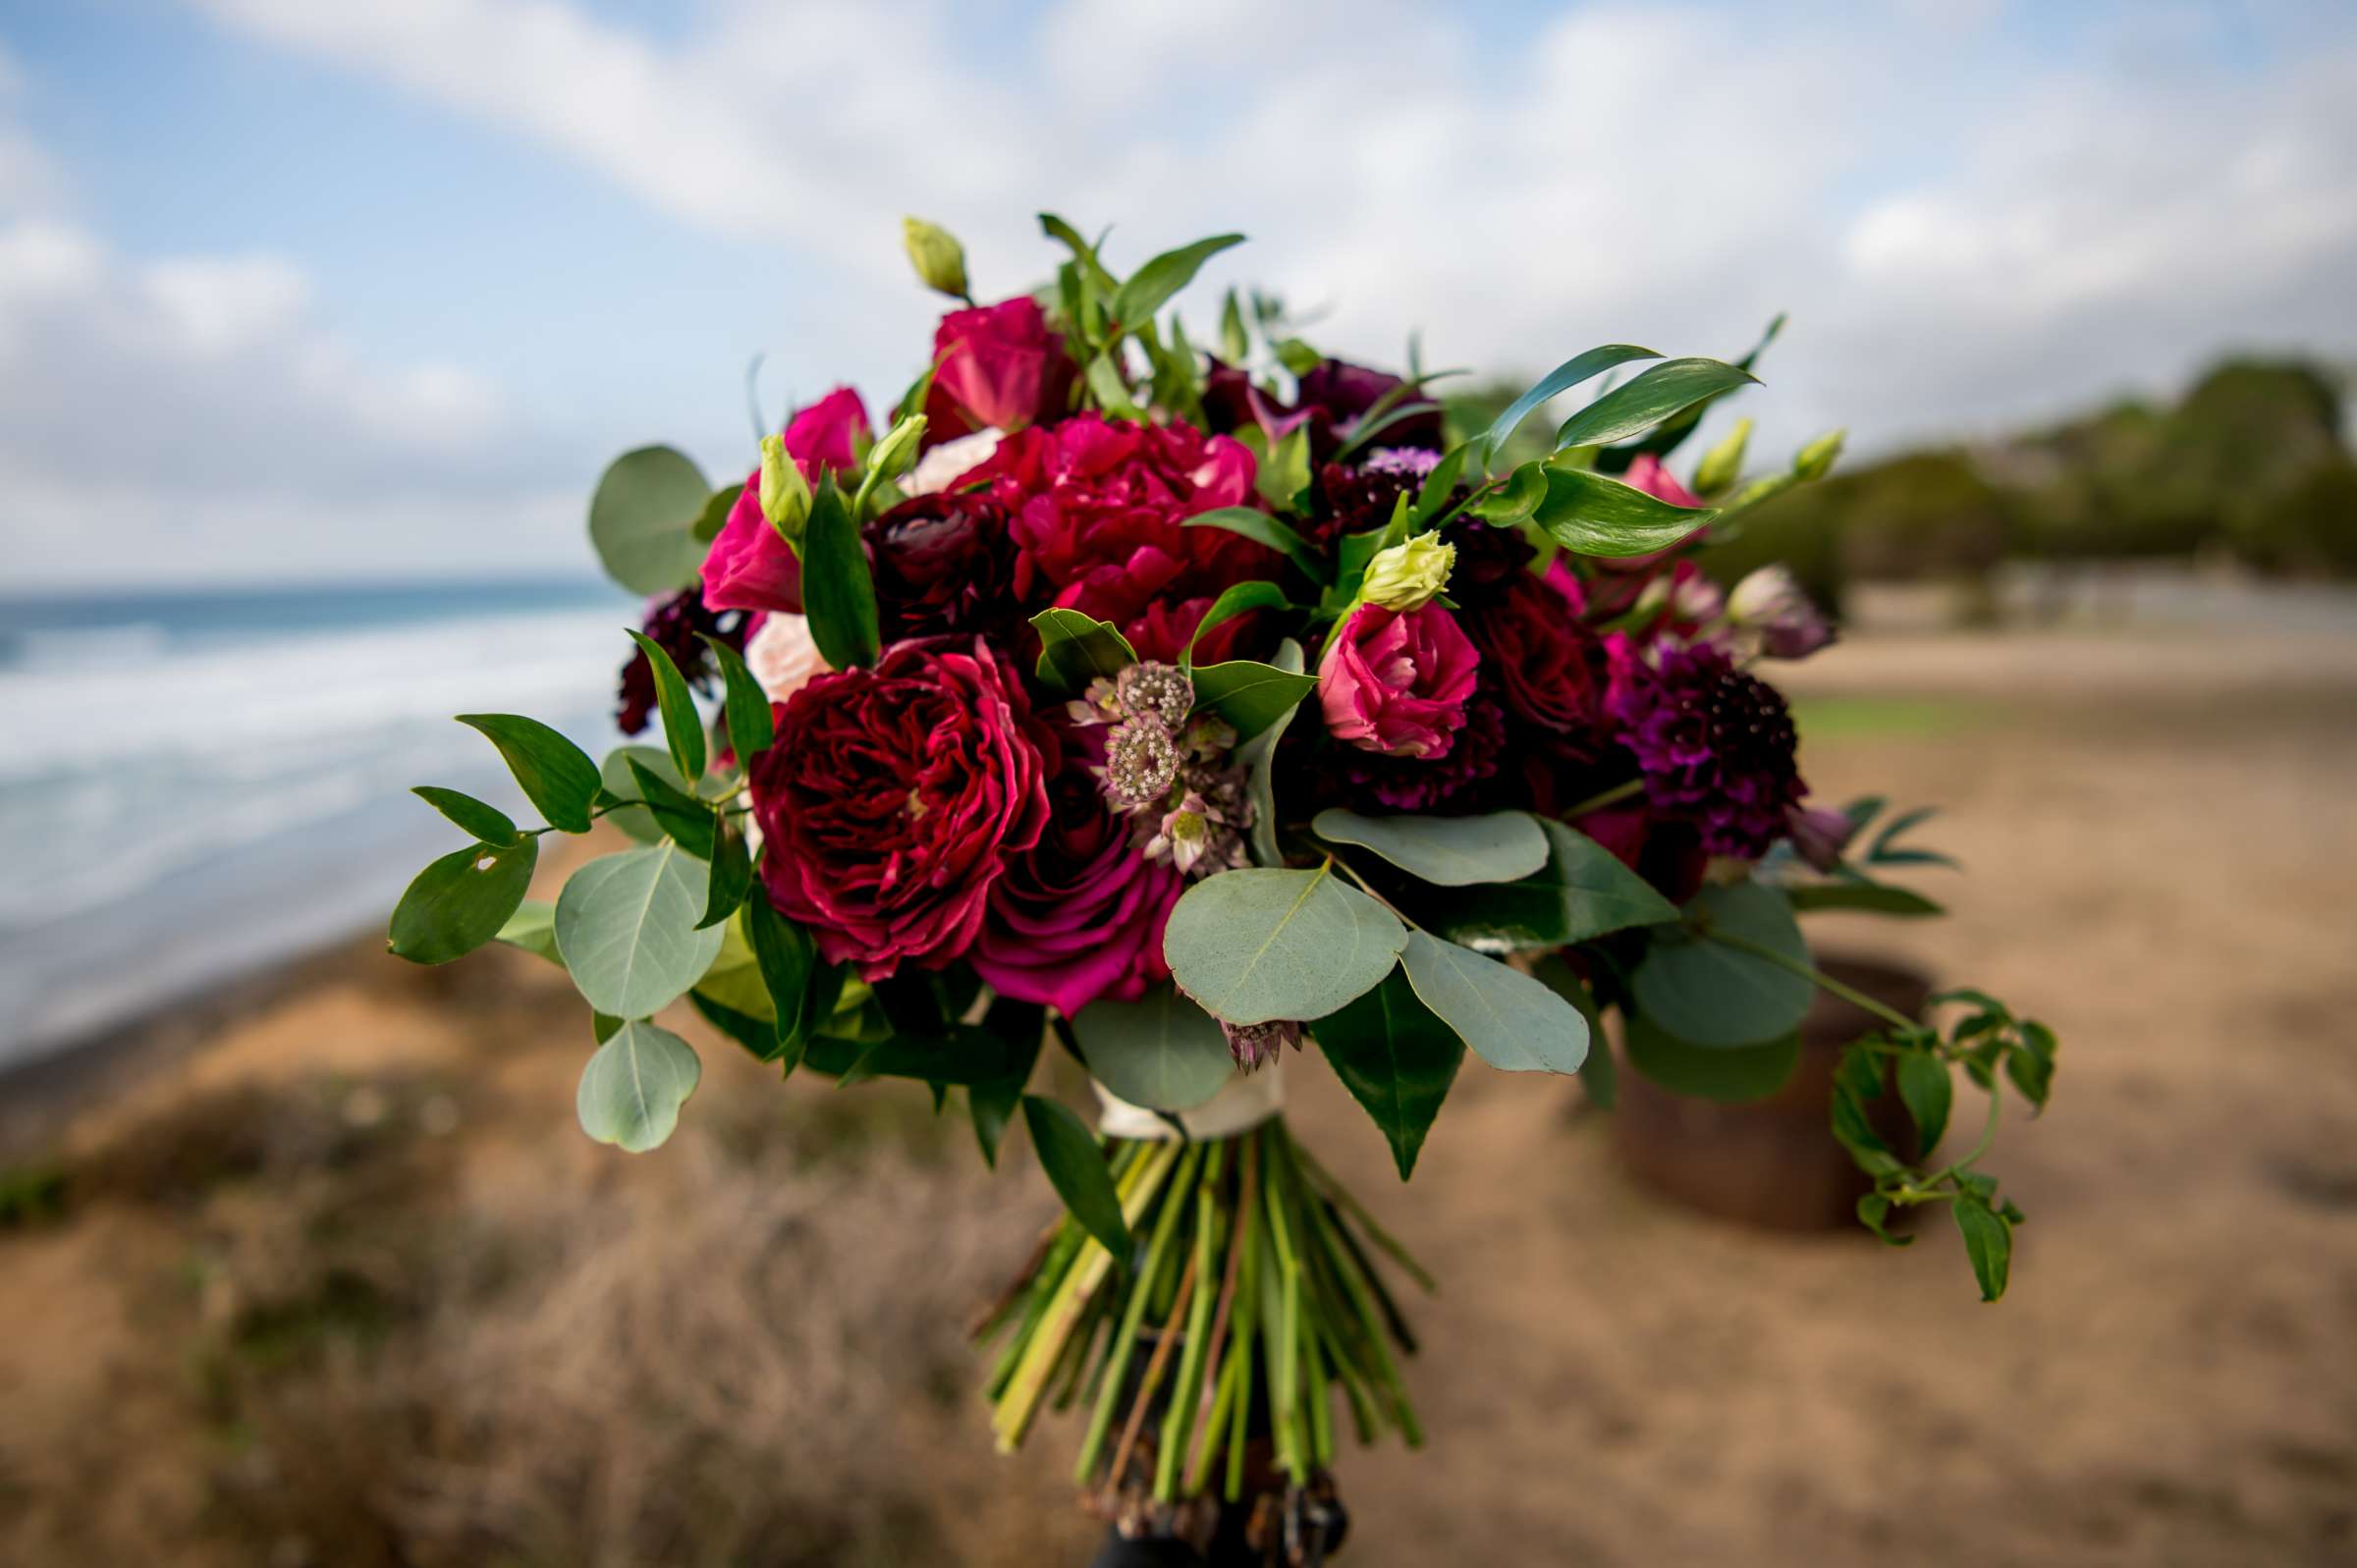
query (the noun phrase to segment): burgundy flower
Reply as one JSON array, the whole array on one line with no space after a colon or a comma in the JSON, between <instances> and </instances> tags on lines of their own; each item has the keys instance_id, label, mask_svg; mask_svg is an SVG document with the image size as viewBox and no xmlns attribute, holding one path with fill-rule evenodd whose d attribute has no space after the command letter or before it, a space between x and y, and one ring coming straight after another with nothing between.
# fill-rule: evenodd
<instances>
[{"instance_id":1,"label":"burgundy flower","mask_svg":"<svg viewBox=\"0 0 2357 1568\"><path fill-rule=\"evenodd\" d=\"M1297 378L1296 408L1310 414L1312 455L1322 460L1356 431L1359 419L1403 383L1399 376L1331 358ZM1385 447L1441 451L1444 444L1444 411L1438 403L1423 395L1409 394L1397 401L1381 417L1394 421L1383 426L1379 439Z\"/></svg>"},{"instance_id":2,"label":"burgundy flower","mask_svg":"<svg viewBox=\"0 0 2357 1568\"><path fill-rule=\"evenodd\" d=\"M1051 816L1035 846L1008 854L1005 872L990 889L982 930L969 955L976 972L1003 996L1053 1006L1069 1017L1101 996L1131 1001L1171 973L1162 955L1162 933L1185 881L1174 865L1147 860L1132 840L1131 824L1108 811L1094 780L1085 770L1069 766L1048 784Z\"/></svg>"},{"instance_id":3,"label":"burgundy flower","mask_svg":"<svg viewBox=\"0 0 2357 1568\"><path fill-rule=\"evenodd\" d=\"M1350 745L1398 756L1438 758L1446 754L1465 721L1466 702L1473 690L1480 656L1446 609L1434 602L1402 615L1370 603L1361 605L1331 635L1318 672L1319 698L1329 732Z\"/></svg>"},{"instance_id":4,"label":"burgundy flower","mask_svg":"<svg viewBox=\"0 0 2357 1568\"><path fill-rule=\"evenodd\" d=\"M755 469L740 492L720 534L713 539L701 569L703 603L708 610L801 612L799 560L763 514L759 502L759 470ZM857 393L850 388L839 388L817 403L795 412L784 430L785 447L808 480L823 470L849 470L854 462L855 444L870 428Z\"/></svg>"},{"instance_id":5,"label":"burgundy flower","mask_svg":"<svg viewBox=\"0 0 2357 1568\"><path fill-rule=\"evenodd\" d=\"M1735 669L1723 651L1709 644L1658 643L1650 671L1630 639L1617 633L1606 641L1613 681L1607 705L1621 728L1617 738L1632 753L1646 781L1646 795L1656 811L1693 824L1705 853L1756 859L1787 832L1789 812L1806 793L1795 763L1796 735L1784 701L1771 686Z\"/></svg>"},{"instance_id":6,"label":"burgundy flower","mask_svg":"<svg viewBox=\"0 0 2357 1568\"><path fill-rule=\"evenodd\" d=\"M1318 467L1312 493L1312 515L1301 524L1302 535L1321 550L1332 551L1340 537L1387 526L1402 494L1413 500L1438 459L1423 450L1384 448L1354 466L1330 461ZM1461 485L1453 493L1452 502L1462 495Z\"/></svg>"},{"instance_id":7,"label":"burgundy flower","mask_svg":"<svg viewBox=\"0 0 2357 1568\"><path fill-rule=\"evenodd\" d=\"M1007 530L1012 509L987 487L917 496L871 520L864 527L883 634L887 641L915 636L982 632L1004 643L1022 617L1014 589L1014 552Z\"/></svg>"},{"instance_id":8,"label":"burgundy flower","mask_svg":"<svg viewBox=\"0 0 2357 1568\"><path fill-rule=\"evenodd\" d=\"M711 634L741 651L745 638L745 618L727 612L715 613L705 608L695 587L651 601L640 629L670 656L693 689L707 690L712 679L711 655L698 634ZM637 734L645 729L657 704L653 665L644 651L635 651L620 672L617 725L624 734Z\"/></svg>"},{"instance_id":9,"label":"burgundy flower","mask_svg":"<svg viewBox=\"0 0 2357 1568\"><path fill-rule=\"evenodd\" d=\"M1066 410L1075 371L1060 335L1050 330L1038 303L1026 295L993 305L951 311L942 318L933 340L937 368L924 409L928 422L924 443L929 446L986 428L1007 430L1060 417Z\"/></svg>"},{"instance_id":10,"label":"burgundy flower","mask_svg":"<svg viewBox=\"0 0 2357 1568\"><path fill-rule=\"evenodd\" d=\"M1499 774L1507 736L1504 713L1496 693L1479 684L1464 709L1465 723L1447 751L1436 757L1395 756L1348 746L1322 747L1323 778L1313 783L1310 799L1365 810L1371 807L1384 812L1460 812L1476 808L1492 794L1489 784Z\"/></svg>"},{"instance_id":11,"label":"burgundy flower","mask_svg":"<svg viewBox=\"0 0 2357 1568\"><path fill-rule=\"evenodd\" d=\"M1468 606L1464 623L1506 706L1517 720L1560 735L1592 735L1602 722L1602 646L1554 583L1519 569L1488 603Z\"/></svg>"},{"instance_id":12,"label":"burgundy flower","mask_svg":"<svg viewBox=\"0 0 2357 1568\"><path fill-rule=\"evenodd\" d=\"M828 961L853 961L868 980L889 976L904 959L938 968L967 950L983 923L985 900L1012 854L1034 846L1049 816L1040 739L1016 675L981 642L942 639L895 644L872 668L833 672L814 677L778 710L776 743L753 761L750 779L757 821L768 844L762 876L780 910L809 927Z\"/></svg>"}]
</instances>

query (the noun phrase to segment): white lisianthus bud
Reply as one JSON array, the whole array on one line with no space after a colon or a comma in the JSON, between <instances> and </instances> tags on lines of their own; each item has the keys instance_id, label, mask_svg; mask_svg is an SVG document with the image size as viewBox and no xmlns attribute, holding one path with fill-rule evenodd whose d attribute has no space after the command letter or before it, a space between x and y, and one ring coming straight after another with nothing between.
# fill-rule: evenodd
<instances>
[{"instance_id":1,"label":"white lisianthus bud","mask_svg":"<svg viewBox=\"0 0 2357 1568\"><path fill-rule=\"evenodd\" d=\"M1693 489L1699 495L1707 498L1731 486L1739 474L1754 422L1750 417L1739 418L1727 435L1710 449L1695 471Z\"/></svg>"},{"instance_id":2,"label":"white lisianthus bud","mask_svg":"<svg viewBox=\"0 0 2357 1568\"><path fill-rule=\"evenodd\" d=\"M995 428L987 428L972 434L940 444L924 452L900 487L909 497L938 493L994 455L1004 433Z\"/></svg>"},{"instance_id":3,"label":"white lisianthus bud","mask_svg":"<svg viewBox=\"0 0 2357 1568\"><path fill-rule=\"evenodd\" d=\"M913 464L928 421L924 414L915 414L902 420L868 453L867 465L870 473L891 479Z\"/></svg>"},{"instance_id":4,"label":"white lisianthus bud","mask_svg":"<svg viewBox=\"0 0 2357 1568\"><path fill-rule=\"evenodd\" d=\"M1846 429L1836 429L1805 445L1794 457L1793 470L1800 479L1810 482L1821 479L1831 471L1842 448L1846 434Z\"/></svg>"},{"instance_id":5,"label":"white lisianthus bud","mask_svg":"<svg viewBox=\"0 0 2357 1568\"><path fill-rule=\"evenodd\" d=\"M1455 545L1440 541L1435 534L1425 533L1380 551L1367 563L1360 597L1385 609L1403 614L1422 607L1445 589L1455 559Z\"/></svg>"},{"instance_id":6,"label":"white lisianthus bud","mask_svg":"<svg viewBox=\"0 0 2357 1568\"><path fill-rule=\"evenodd\" d=\"M906 252L920 280L929 288L957 298L967 299L970 291L965 268L965 258L960 243L947 231L925 220L910 216L904 219L904 240Z\"/></svg>"},{"instance_id":7,"label":"white lisianthus bud","mask_svg":"<svg viewBox=\"0 0 2357 1568\"><path fill-rule=\"evenodd\" d=\"M764 517L790 542L796 540L811 505L811 491L795 460L787 453L782 436L770 435L762 439L759 489L759 501Z\"/></svg>"}]
</instances>

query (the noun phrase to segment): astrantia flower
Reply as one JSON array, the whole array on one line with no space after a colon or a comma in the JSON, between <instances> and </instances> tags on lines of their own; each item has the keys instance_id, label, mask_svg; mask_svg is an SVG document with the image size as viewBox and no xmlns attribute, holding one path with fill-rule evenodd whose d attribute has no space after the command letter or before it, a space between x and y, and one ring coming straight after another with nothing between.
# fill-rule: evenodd
<instances>
[{"instance_id":1,"label":"astrantia flower","mask_svg":"<svg viewBox=\"0 0 2357 1568\"><path fill-rule=\"evenodd\" d=\"M965 951L982 925L985 900L1011 854L1036 844L1049 814L1040 739L1015 673L979 640L940 639L895 644L870 668L831 672L813 678L779 709L776 743L753 761L750 779L755 814L768 847L762 876L780 910L809 928L829 962L852 962L868 980L891 975L904 959L937 968Z\"/></svg>"},{"instance_id":2,"label":"astrantia flower","mask_svg":"<svg viewBox=\"0 0 2357 1568\"><path fill-rule=\"evenodd\" d=\"M1606 639L1614 676L1610 703L1620 728L1617 738L1634 757L1646 781L1646 796L1655 809L1693 824L1706 853L1756 859L1786 832L1789 811L1806 793L1795 764L1796 735L1784 701L1771 686L1735 669L1725 653L1709 644L1658 643L1649 673L1637 648L1623 635Z\"/></svg>"},{"instance_id":3,"label":"astrantia flower","mask_svg":"<svg viewBox=\"0 0 2357 1568\"><path fill-rule=\"evenodd\" d=\"M1162 955L1162 933L1184 883L1176 867L1151 861L1134 844L1129 821L1108 811L1087 772L1069 765L1050 784L1051 818L1035 846L1007 855L1005 872L989 891L982 929L968 956L977 972L998 992L1014 1000L1050 1004L1069 1016L1101 997L1131 1000L1171 973Z\"/></svg>"},{"instance_id":4,"label":"astrantia flower","mask_svg":"<svg viewBox=\"0 0 2357 1568\"><path fill-rule=\"evenodd\" d=\"M1304 1032L1301 1023L1293 1020L1276 1020L1250 1025L1233 1025L1222 1020L1221 1026L1238 1070L1249 1073L1275 1060L1284 1047L1289 1046L1298 1052Z\"/></svg>"},{"instance_id":5,"label":"astrantia flower","mask_svg":"<svg viewBox=\"0 0 2357 1568\"><path fill-rule=\"evenodd\" d=\"M800 563L792 548L770 523L760 508L760 473L753 471L708 550L701 571L703 604L710 610L780 611L800 614ZM785 428L784 445L806 479L814 482L822 470L845 471L853 465L855 445L870 429L856 391L840 387L819 402L795 412Z\"/></svg>"},{"instance_id":6,"label":"astrantia flower","mask_svg":"<svg viewBox=\"0 0 2357 1568\"><path fill-rule=\"evenodd\" d=\"M1319 698L1329 732L1347 744L1392 755L1437 758L1446 754L1462 724L1480 661L1478 654L1447 610L1434 603L1401 615L1371 604L1361 604L1331 635L1318 670Z\"/></svg>"}]
</instances>

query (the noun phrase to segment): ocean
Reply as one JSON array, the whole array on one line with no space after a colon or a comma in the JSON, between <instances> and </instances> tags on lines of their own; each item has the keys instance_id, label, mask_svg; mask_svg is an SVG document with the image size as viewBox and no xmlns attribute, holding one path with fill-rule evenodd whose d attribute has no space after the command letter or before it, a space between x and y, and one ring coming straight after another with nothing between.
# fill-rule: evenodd
<instances>
[{"instance_id":1,"label":"ocean","mask_svg":"<svg viewBox=\"0 0 2357 1568\"><path fill-rule=\"evenodd\" d=\"M0 709L10 740L0 757L0 1069L50 1053L201 989L381 924L410 876L463 839L408 787L434 783L472 792L528 821L529 810L486 739L451 720L456 712L517 712L556 725L597 757L615 742L613 685L640 606L618 589L586 583L304 588L0 597Z\"/></svg>"}]
</instances>

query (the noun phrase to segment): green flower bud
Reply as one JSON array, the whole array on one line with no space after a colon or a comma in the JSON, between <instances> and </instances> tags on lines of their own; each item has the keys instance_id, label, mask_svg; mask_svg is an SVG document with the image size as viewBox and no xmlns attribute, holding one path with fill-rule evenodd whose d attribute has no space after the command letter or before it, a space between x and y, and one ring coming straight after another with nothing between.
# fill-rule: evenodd
<instances>
[{"instance_id":1,"label":"green flower bud","mask_svg":"<svg viewBox=\"0 0 2357 1568\"><path fill-rule=\"evenodd\" d=\"M896 477L913 464L928 421L924 414L915 414L901 420L868 454L867 466L870 473L886 478Z\"/></svg>"},{"instance_id":2,"label":"green flower bud","mask_svg":"<svg viewBox=\"0 0 2357 1568\"><path fill-rule=\"evenodd\" d=\"M1427 532L1378 552L1368 563L1361 587L1362 600L1401 614L1421 607L1445 589L1455 558L1455 547Z\"/></svg>"},{"instance_id":3,"label":"green flower bud","mask_svg":"<svg viewBox=\"0 0 2357 1568\"><path fill-rule=\"evenodd\" d=\"M786 451L782 436L772 434L762 439L759 489L759 503L764 515L790 543L796 539L811 508L811 490L793 458Z\"/></svg>"},{"instance_id":4,"label":"green flower bud","mask_svg":"<svg viewBox=\"0 0 2357 1568\"><path fill-rule=\"evenodd\" d=\"M1693 489L1698 495L1707 498L1727 488L1738 477L1754 422L1750 417L1739 418L1730 431L1706 454L1694 474Z\"/></svg>"},{"instance_id":5,"label":"green flower bud","mask_svg":"<svg viewBox=\"0 0 2357 1568\"><path fill-rule=\"evenodd\" d=\"M904 219L904 238L905 250L919 278L927 287L949 296L962 299L969 297L970 291L965 269L965 258L960 243L944 229L911 215Z\"/></svg>"},{"instance_id":6,"label":"green flower bud","mask_svg":"<svg viewBox=\"0 0 2357 1568\"><path fill-rule=\"evenodd\" d=\"M1803 447L1794 459L1793 471L1800 479L1810 481L1821 479L1832 469L1841 450L1846 434L1845 429L1836 429Z\"/></svg>"}]
</instances>

